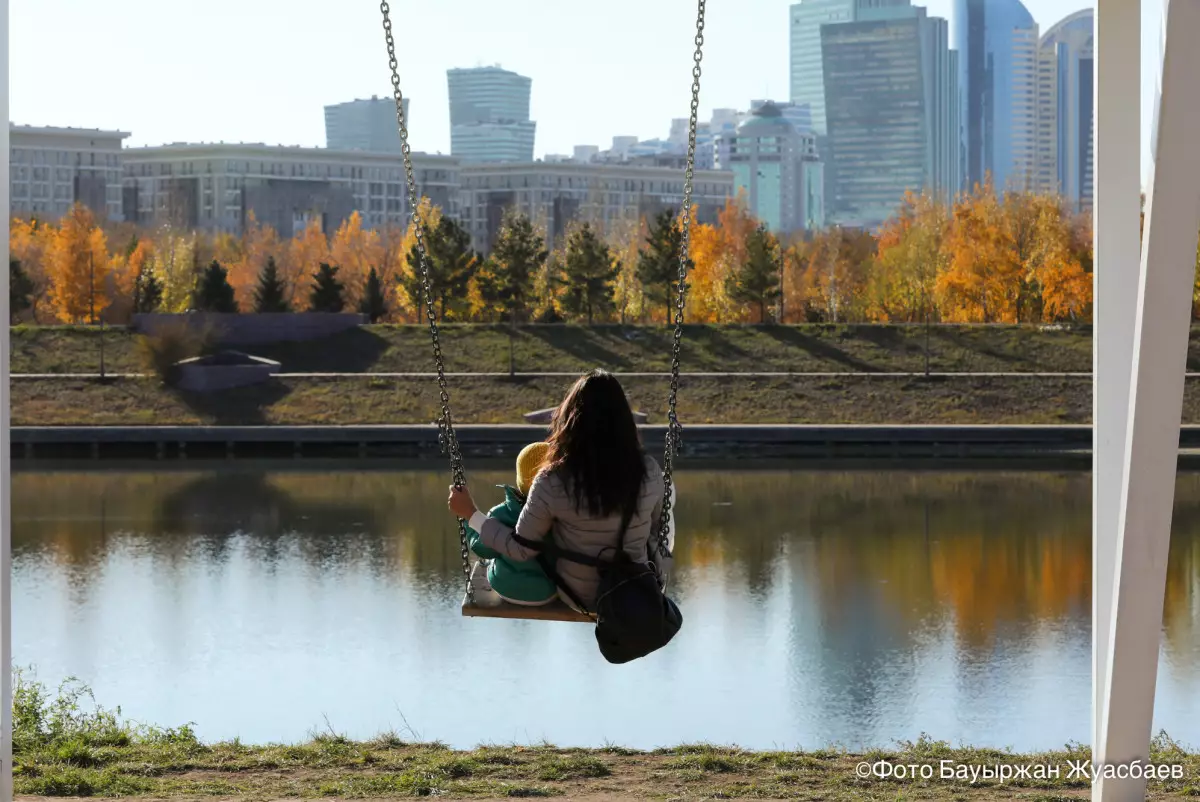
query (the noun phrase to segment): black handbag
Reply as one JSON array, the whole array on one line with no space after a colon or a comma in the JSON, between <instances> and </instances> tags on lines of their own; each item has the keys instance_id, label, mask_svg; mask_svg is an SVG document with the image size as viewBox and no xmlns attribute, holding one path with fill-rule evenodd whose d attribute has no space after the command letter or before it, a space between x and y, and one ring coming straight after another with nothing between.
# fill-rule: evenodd
<instances>
[{"instance_id":1,"label":"black handbag","mask_svg":"<svg viewBox=\"0 0 1200 802\"><path fill-rule=\"evenodd\" d=\"M579 609L596 620L595 636L600 652L608 662L615 664L626 663L647 655L667 645L682 627L682 614L678 607L664 592L662 579L648 550L645 562L631 558L624 550L624 539L632 513L623 518L614 558L606 560L563 549L552 543L530 541L513 533L515 542L538 552L537 560L545 572ZM595 609L590 611L559 575L555 566L559 558L596 568L600 579Z\"/></svg>"}]
</instances>

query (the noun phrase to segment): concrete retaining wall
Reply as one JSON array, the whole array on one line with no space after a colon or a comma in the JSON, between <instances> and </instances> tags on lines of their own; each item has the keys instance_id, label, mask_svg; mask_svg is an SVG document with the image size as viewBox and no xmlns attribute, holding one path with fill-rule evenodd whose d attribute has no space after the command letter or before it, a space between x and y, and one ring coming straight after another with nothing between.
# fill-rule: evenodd
<instances>
[{"instance_id":1,"label":"concrete retaining wall","mask_svg":"<svg viewBox=\"0 0 1200 802\"><path fill-rule=\"evenodd\" d=\"M319 339L355 328L368 322L366 316L354 313L227 314L194 313L184 315L150 314L134 315L131 327L140 333L151 334L165 326L176 326L182 321L196 327L210 326L222 345L251 345Z\"/></svg>"},{"instance_id":2,"label":"concrete retaining wall","mask_svg":"<svg viewBox=\"0 0 1200 802\"><path fill-rule=\"evenodd\" d=\"M680 458L684 460L743 460L783 459L828 463L847 461L862 464L887 463L898 460L989 463L1026 460L1042 465L1051 463L1083 468L1090 464L1091 427L1085 426L722 426L685 426ZM13 453L16 457L58 459L86 457L173 458L267 458L284 457L442 459L436 425L416 426L286 426L210 427L19 427L12 430ZM468 459L495 458L512 459L526 444L545 438L547 427L534 425L466 425L455 428L462 451ZM641 426L643 441L651 454L662 454L666 426Z\"/></svg>"}]
</instances>

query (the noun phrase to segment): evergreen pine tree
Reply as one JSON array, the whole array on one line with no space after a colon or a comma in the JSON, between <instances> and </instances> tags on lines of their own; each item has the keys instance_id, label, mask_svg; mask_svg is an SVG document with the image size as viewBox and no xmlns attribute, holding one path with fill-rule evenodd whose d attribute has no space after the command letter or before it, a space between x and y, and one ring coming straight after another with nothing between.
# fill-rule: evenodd
<instances>
[{"instance_id":1,"label":"evergreen pine tree","mask_svg":"<svg viewBox=\"0 0 1200 802\"><path fill-rule=\"evenodd\" d=\"M376 323L387 315L387 305L380 278L376 269L372 267L369 272L363 296L359 308L359 312L367 316L370 323Z\"/></svg>"},{"instance_id":2,"label":"evergreen pine tree","mask_svg":"<svg viewBox=\"0 0 1200 802\"><path fill-rule=\"evenodd\" d=\"M668 209L657 216L647 239L648 248L639 252L636 274L646 298L654 303L663 305L666 311L668 325L670 325L678 286L679 263L682 246L682 232L675 223L676 214Z\"/></svg>"},{"instance_id":3,"label":"evergreen pine tree","mask_svg":"<svg viewBox=\"0 0 1200 802\"><path fill-rule=\"evenodd\" d=\"M342 284L336 277L339 267L321 263L317 272L314 276L314 283L311 289L309 298L310 312L337 313L343 311L345 305Z\"/></svg>"},{"instance_id":4,"label":"evergreen pine tree","mask_svg":"<svg viewBox=\"0 0 1200 802\"><path fill-rule=\"evenodd\" d=\"M423 234L429 263L430 285L439 318L452 319L466 316L468 285L480 267L480 259L471 247L471 235L454 219L447 215L442 215L436 228L423 227ZM419 312L424 301L418 252L414 248L408 253L409 275L401 280L409 296L417 303Z\"/></svg>"},{"instance_id":5,"label":"evergreen pine tree","mask_svg":"<svg viewBox=\"0 0 1200 802\"><path fill-rule=\"evenodd\" d=\"M152 265L148 259L142 266L135 280L134 289L134 312L141 314L152 313L157 311L163 299L163 287Z\"/></svg>"},{"instance_id":6,"label":"evergreen pine tree","mask_svg":"<svg viewBox=\"0 0 1200 802\"><path fill-rule=\"evenodd\" d=\"M525 318L532 304L534 279L549 255L542 238L534 229L530 218L518 213L511 213L506 215L490 258L494 269L480 273L480 293L486 301L500 312L504 318L515 322Z\"/></svg>"},{"instance_id":7,"label":"evergreen pine tree","mask_svg":"<svg viewBox=\"0 0 1200 802\"><path fill-rule=\"evenodd\" d=\"M201 312L224 313L231 314L239 312L233 287L229 284L227 270L221 266L217 260L213 260L209 266L202 274L194 296L194 307Z\"/></svg>"},{"instance_id":8,"label":"evergreen pine tree","mask_svg":"<svg viewBox=\"0 0 1200 802\"><path fill-rule=\"evenodd\" d=\"M28 276L19 260L10 258L9 294L10 298L10 322L15 319L23 312L32 307L32 296L34 289L32 281Z\"/></svg>"},{"instance_id":9,"label":"evergreen pine tree","mask_svg":"<svg viewBox=\"0 0 1200 802\"><path fill-rule=\"evenodd\" d=\"M291 311L290 306L286 298L285 287L280 277L276 263L273 256L269 257L258 278L258 284L255 291L255 313L286 313Z\"/></svg>"},{"instance_id":10,"label":"evergreen pine tree","mask_svg":"<svg viewBox=\"0 0 1200 802\"><path fill-rule=\"evenodd\" d=\"M566 289L562 297L563 308L570 314L586 317L587 323L592 324L595 315L606 315L614 311L614 285L620 270L607 245L600 239L586 222L569 237L567 245L566 266Z\"/></svg>"},{"instance_id":11,"label":"evergreen pine tree","mask_svg":"<svg viewBox=\"0 0 1200 802\"><path fill-rule=\"evenodd\" d=\"M727 280L727 291L731 299L738 302L757 306L760 313L760 322L767 323L767 307L777 302L781 294L781 288L779 283L780 257L775 239L763 225L759 225L746 239L746 260L730 274Z\"/></svg>"}]
</instances>

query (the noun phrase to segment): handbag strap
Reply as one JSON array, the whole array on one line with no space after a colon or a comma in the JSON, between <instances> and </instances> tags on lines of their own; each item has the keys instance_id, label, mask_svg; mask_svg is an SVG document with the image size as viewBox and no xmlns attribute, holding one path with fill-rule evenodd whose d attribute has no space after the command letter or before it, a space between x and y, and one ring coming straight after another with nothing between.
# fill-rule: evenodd
<instances>
[{"instance_id":1,"label":"handbag strap","mask_svg":"<svg viewBox=\"0 0 1200 802\"><path fill-rule=\"evenodd\" d=\"M564 559L601 570L611 567L612 562L571 550L563 549L553 542L530 540L519 535L514 529L512 536L513 540L522 546L539 553L536 560L546 574L555 584L586 615L595 616L557 572L556 563L558 559ZM625 535L632 518L632 509L623 515L618 537L618 554L623 550Z\"/></svg>"}]
</instances>

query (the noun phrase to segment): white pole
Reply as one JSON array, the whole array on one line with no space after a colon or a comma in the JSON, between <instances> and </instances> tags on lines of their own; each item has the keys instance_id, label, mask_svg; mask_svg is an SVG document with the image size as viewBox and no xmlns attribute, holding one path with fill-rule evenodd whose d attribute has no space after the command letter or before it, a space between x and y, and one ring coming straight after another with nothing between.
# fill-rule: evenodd
<instances>
[{"instance_id":1,"label":"white pole","mask_svg":"<svg viewBox=\"0 0 1200 802\"><path fill-rule=\"evenodd\" d=\"M1140 115L1129 110L1140 109L1140 0L1098 0L1095 19L1094 132L1094 200L1093 411L1093 702L1092 747L1099 750L1106 670L1107 638L1110 627L1119 509L1130 384L1140 248L1139 236L1140 194Z\"/></svg>"},{"instance_id":2,"label":"white pole","mask_svg":"<svg viewBox=\"0 0 1200 802\"><path fill-rule=\"evenodd\" d=\"M10 366L9 293L10 269L4 266L6 291L0 292L0 400L0 676L0 787L0 802L10 802L13 797L12 732L12 650L11 582L12 574L11 545L11 499ZM3 222L0 226L6 252L9 248L10 204L10 184L9 0L0 0L0 45L3 49L3 56L0 60L0 103L3 107L2 144L3 166L0 170L0 211L3 215Z\"/></svg>"},{"instance_id":3,"label":"white pole","mask_svg":"<svg viewBox=\"0 0 1200 802\"><path fill-rule=\"evenodd\" d=\"M1200 1L1181 0L1164 9L1165 40L1153 164L1149 180L1137 310L1126 456L1121 492L1113 618L1107 648L1106 704L1102 721L1101 749L1094 758L1101 772L1092 797L1100 802L1128 802L1145 799L1146 781L1143 776L1107 779L1106 767L1129 767L1134 760L1148 761L1151 733L1173 505L1200 214L1200 150L1195 147L1195 132L1200 129L1200 108L1193 91L1200 68L1200 49L1194 45L1200 33Z\"/></svg>"}]
</instances>

